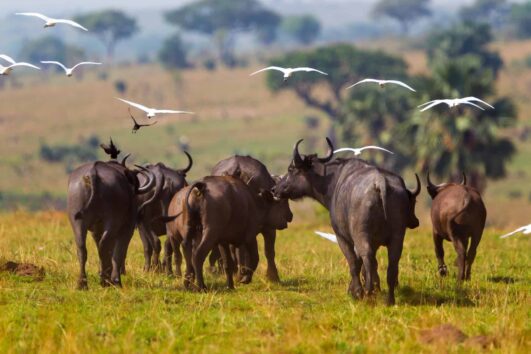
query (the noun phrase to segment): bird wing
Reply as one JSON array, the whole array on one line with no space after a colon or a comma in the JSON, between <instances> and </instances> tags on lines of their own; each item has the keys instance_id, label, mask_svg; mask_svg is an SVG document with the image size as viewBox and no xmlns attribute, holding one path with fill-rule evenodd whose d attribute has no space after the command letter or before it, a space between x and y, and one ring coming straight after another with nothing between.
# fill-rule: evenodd
<instances>
[{"instance_id":1,"label":"bird wing","mask_svg":"<svg viewBox=\"0 0 531 354\"><path fill-rule=\"evenodd\" d=\"M296 68L294 68L293 67L292 72L304 71L305 72L317 72L324 75L328 75L328 74L322 71L309 67L300 67Z\"/></svg>"},{"instance_id":2,"label":"bird wing","mask_svg":"<svg viewBox=\"0 0 531 354\"><path fill-rule=\"evenodd\" d=\"M473 96L469 96L461 99L463 101L469 101L480 102L484 104L493 109L494 109L494 107L488 103L480 99Z\"/></svg>"},{"instance_id":3,"label":"bird wing","mask_svg":"<svg viewBox=\"0 0 531 354\"><path fill-rule=\"evenodd\" d=\"M7 67L10 68L21 66L28 67L29 67L40 70L40 68L34 65L27 63L23 62L19 62L11 65Z\"/></svg>"},{"instance_id":4,"label":"bird wing","mask_svg":"<svg viewBox=\"0 0 531 354\"><path fill-rule=\"evenodd\" d=\"M41 63L46 64L52 64L60 66L65 72L68 70L63 64L57 61L41 61Z\"/></svg>"},{"instance_id":5,"label":"bird wing","mask_svg":"<svg viewBox=\"0 0 531 354\"><path fill-rule=\"evenodd\" d=\"M348 151L350 152L354 152L356 155L359 154L359 149L351 148L341 148L336 150L335 149L334 154L340 152Z\"/></svg>"},{"instance_id":6,"label":"bird wing","mask_svg":"<svg viewBox=\"0 0 531 354\"><path fill-rule=\"evenodd\" d=\"M116 98L119 100L128 104L145 112L147 112L151 111L151 109L147 107L140 104L123 99L119 98Z\"/></svg>"},{"instance_id":7,"label":"bird wing","mask_svg":"<svg viewBox=\"0 0 531 354\"><path fill-rule=\"evenodd\" d=\"M336 235L328 233L326 233L318 231L314 231L316 234L332 242L337 243L337 239Z\"/></svg>"},{"instance_id":8,"label":"bird wing","mask_svg":"<svg viewBox=\"0 0 531 354\"><path fill-rule=\"evenodd\" d=\"M252 76L258 73L269 70L275 70L280 71L284 73L286 72L286 69L281 67L275 66L269 66L269 67L259 70L249 75Z\"/></svg>"},{"instance_id":9,"label":"bird wing","mask_svg":"<svg viewBox=\"0 0 531 354\"><path fill-rule=\"evenodd\" d=\"M422 109L419 111L421 112L425 111L441 103L447 103L443 100L436 100L431 102L430 103L430 104L426 106Z\"/></svg>"},{"instance_id":10,"label":"bird wing","mask_svg":"<svg viewBox=\"0 0 531 354\"><path fill-rule=\"evenodd\" d=\"M414 92L417 92L413 88L406 84L400 81L396 80L387 80L386 83L390 83L399 85L408 89Z\"/></svg>"},{"instance_id":11,"label":"bird wing","mask_svg":"<svg viewBox=\"0 0 531 354\"><path fill-rule=\"evenodd\" d=\"M433 101L429 101L418 106L417 107L419 108L423 106L425 106L432 103L438 101L442 101L440 100L431 100Z\"/></svg>"},{"instance_id":12,"label":"bird wing","mask_svg":"<svg viewBox=\"0 0 531 354\"><path fill-rule=\"evenodd\" d=\"M10 63L10 64L14 64L17 62L9 56L4 54L2 54L1 53L0 58Z\"/></svg>"},{"instance_id":13,"label":"bird wing","mask_svg":"<svg viewBox=\"0 0 531 354\"><path fill-rule=\"evenodd\" d=\"M101 63L97 62L81 62L77 64L71 68L73 70L77 68L78 66L85 65L101 65Z\"/></svg>"},{"instance_id":14,"label":"bird wing","mask_svg":"<svg viewBox=\"0 0 531 354\"><path fill-rule=\"evenodd\" d=\"M366 146L359 149L360 152L367 149L374 149L383 151L387 152L391 154L395 154L389 150L386 149L378 146L369 145L371 146Z\"/></svg>"},{"instance_id":15,"label":"bird wing","mask_svg":"<svg viewBox=\"0 0 531 354\"><path fill-rule=\"evenodd\" d=\"M525 230L526 229L525 225L524 227L521 227L511 232L501 236L500 238L506 238L510 236Z\"/></svg>"},{"instance_id":16,"label":"bird wing","mask_svg":"<svg viewBox=\"0 0 531 354\"><path fill-rule=\"evenodd\" d=\"M78 23L74 21L70 20L62 19L54 19L54 22L59 23L67 24L68 25L79 28L85 31L87 31L89 30Z\"/></svg>"},{"instance_id":17,"label":"bird wing","mask_svg":"<svg viewBox=\"0 0 531 354\"><path fill-rule=\"evenodd\" d=\"M14 15L18 15L27 16L36 17L41 19L47 22L52 19L42 14L38 13L17 13Z\"/></svg>"},{"instance_id":18,"label":"bird wing","mask_svg":"<svg viewBox=\"0 0 531 354\"><path fill-rule=\"evenodd\" d=\"M459 100L458 103L461 104L466 104L474 106L482 110L483 110L485 109L480 106L468 101Z\"/></svg>"},{"instance_id":19,"label":"bird wing","mask_svg":"<svg viewBox=\"0 0 531 354\"><path fill-rule=\"evenodd\" d=\"M162 110L154 109L155 114L156 113L163 114L196 114L193 112L186 111L168 110Z\"/></svg>"},{"instance_id":20,"label":"bird wing","mask_svg":"<svg viewBox=\"0 0 531 354\"><path fill-rule=\"evenodd\" d=\"M144 127L150 126L154 125L158 123L158 121L154 121L153 123L149 124L138 124L139 126Z\"/></svg>"},{"instance_id":21,"label":"bird wing","mask_svg":"<svg viewBox=\"0 0 531 354\"><path fill-rule=\"evenodd\" d=\"M347 89L349 89L359 84L369 82L380 83L381 81L379 80L367 78L357 82L354 84L346 88Z\"/></svg>"}]
</instances>

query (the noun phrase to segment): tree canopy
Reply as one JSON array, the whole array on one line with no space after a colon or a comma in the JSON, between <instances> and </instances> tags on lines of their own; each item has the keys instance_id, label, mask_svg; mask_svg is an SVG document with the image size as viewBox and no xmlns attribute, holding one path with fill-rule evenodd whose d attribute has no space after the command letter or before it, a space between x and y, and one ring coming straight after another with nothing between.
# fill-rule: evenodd
<instances>
[{"instance_id":1,"label":"tree canopy","mask_svg":"<svg viewBox=\"0 0 531 354\"><path fill-rule=\"evenodd\" d=\"M511 21L515 27L516 33L520 38L527 38L531 37L531 2L529 1L519 4L513 4L511 11Z\"/></svg>"},{"instance_id":2,"label":"tree canopy","mask_svg":"<svg viewBox=\"0 0 531 354\"><path fill-rule=\"evenodd\" d=\"M510 6L506 0L477 0L469 6L464 6L459 12L461 19L465 21L481 22L485 22L494 27L500 27L505 23L507 16L510 10Z\"/></svg>"},{"instance_id":3,"label":"tree canopy","mask_svg":"<svg viewBox=\"0 0 531 354\"><path fill-rule=\"evenodd\" d=\"M298 42L304 45L307 45L312 43L316 40L320 33L321 29L321 25L319 21L313 16L309 15L304 15L302 16L289 16L284 18L282 24L282 29L285 33Z\"/></svg>"},{"instance_id":4,"label":"tree canopy","mask_svg":"<svg viewBox=\"0 0 531 354\"><path fill-rule=\"evenodd\" d=\"M50 36L46 36L41 38L27 42L23 46L20 52L20 57L24 60L32 62L39 62L43 60L56 60L69 65L69 63L76 63L80 60L84 59L85 54L83 50L74 46L66 45L63 41L56 37Z\"/></svg>"},{"instance_id":5,"label":"tree canopy","mask_svg":"<svg viewBox=\"0 0 531 354\"><path fill-rule=\"evenodd\" d=\"M389 17L399 22L404 33L408 33L411 24L422 17L426 17L431 15L430 9L428 8L429 0L380 0L375 6L373 10L373 14L378 17L382 16Z\"/></svg>"},{"instance_id":6,"label":"tree canopy","mask_svg":"<svg viewBox=\"0 0 531 354\"><path fill-rule=\"evenodd\" d=\"M82 15L77 17L76 21L88 28L90 32L96 35L105 46L108 59L111 60L116 46L119 41L129 38L139 30L135 19L118 10L103 10Z\"/></svg>"},{"instance_id":7,"label":"tree canopy","mask_svg":"<svg viewBox=\"0 0 531 354\"><path fill-rule=\"evenodd\" d=\"M168 69L174 69L185 68L190 66L187 60L186 54L185 47L181 38L180 34L175 34L165 40L161 49L159 52L159 59L164 66Z\"/></svg>"}]
</instances>

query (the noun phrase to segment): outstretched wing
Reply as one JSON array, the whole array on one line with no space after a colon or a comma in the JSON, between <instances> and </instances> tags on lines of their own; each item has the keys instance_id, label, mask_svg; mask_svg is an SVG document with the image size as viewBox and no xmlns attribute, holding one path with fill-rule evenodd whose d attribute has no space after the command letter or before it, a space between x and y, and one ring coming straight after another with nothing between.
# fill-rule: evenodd
<instances>
[{"instance_id":1,"label":"outstretched wing","mask_svg":"<svg viewBox=\"0 0 531 354\"><path fill-rule=\"evenodd\" d=\"M0 58L10 63L10 64L14 64L17 62L9 56L4 54L2 54L1 53Z\"/></svg>"},{"instance_id":2,"label":"outstretched wing","mask_svg":"<svg viewBox=\"0 0 531 354\"><path fill-rule=\"evenodd\" d=\"M78 23L74 21L70 20L62 19L55 19L54 22L59 23L66 24L74 27L79 28L85 31L87 31L89 30Z\"/></svg>"},{"instance_id":3,"label":"outstretched wing","mask_svg":"<svg viewBox=\"0 0 531 354\"><path fill-rule=\"evenodd\" d=\"M471 96L468 97L462 98L461 100L465 102L466 101L480 102L484 104L493 109L495 107L486 102L478 98Z\"/></svg>"},{"instance_id":4,"label":"outstretched wing","mask_svg":"<svg viewBox=\"0 0 531 354\"><path fill-rule=\"evenodd\" d=\"M154 121L153 123L149 124L138 124L139 126L144 127L150 126L154 125L158 123L158 121Z\"/></svg>"},{"instance_id":5,"label":"outstretched wing","mask_svg":"<svg viewBox=\"0 0 531 354\"><path fill-rule=\"evenodd\" d=\"M360 84L369 82L372 83L379 83L382 81L378 80L369 78L365 79L364 79L360 81L359 81L352 85L347 87L346 89L349 89L355 86Z\"/></svg>"},{"instance_id":6,"label":"outstretched wing","mask_svg":"<svg viewBox=\"0 0 531 354\"><path fill-rule=\"evenodd\" d=\"M68 70L62 63L55 61L41 61L41 63L46 64L53 64L61 67L66 72Z\"/></svg>"},{"instance_id":7,"label":"outstretched wing","mask_svg":"<svg viewBox=\"0 0 531 354\"><path fill-rule=\"evenodd\" d=\"M123 99L119 98L116 98L119 100L128 104L145 112L147 112L151 110L151 109L147 107L140 104Z\"/></svg>"},{"instance_id":8,"label":"outstretched wing","mask_svg":"<svg viewBox=\"0 0 531 354\"><path fill-rule=\"evenodd\" d=\"M435 100L431 102L428 102L429 104L419 111L421 112L425 111L441 103L444 103L444 100ZM424 104L422 105L418 107L420 107L424 105L426 104Z\"/></svg>"},{"instance_id":9,"label":"outstretched wing","mask_svg":"<svg viewBox=\"0 0 531 354\"><path fill-rule=\"evenodd\" d=\"M379 150L387 152L391 154L395 154L393 152L384 148L377 146L369 145L371 146L366 146L359 149L360 151L360 152L364 150L371 149Z\"/></svg>"},{"instance_id":10,"label":"outstretched wing","mask_svg":"<svg viewBox=\"0 0 531 354\"><path fill-rule=\"evenodd\" d=\"M85 65L101 65L101 63L97 62L81 62L72 67L72 71L73 70L80 66Z\"/></svg>"},{"instance_id":11,"label":"outstretched wing","mask_svg":"<svg viewBox=\"0 0 531 354\"><path fill-rule=\"evenodd\" d=\"M35 69L40 70L40 68L34 65L28 63L22 62L18 63L16 63L12 65L8 66L8 68L12 68L21 66L26 67L34 68Z\"/></svg>"},{"instance_id":12,"label":"outstretched wing","mask_svg":"<svg viewBox=\"0 0 531 354\"><path fill-rule=\"evenodd\" d=\"M162 114L196 114L193 112L185 111L169 110L154 110L155 113Z\"/></svg>"},{"instance_id":13,"label":"outstretched wing","mask_svg":"<svg viewBox=\"0 0 531 354\"><path fill-rule=\"evenodd\" d=\"M360 153L360 149L350 148L341 148L336 150L335 149L334 154L340 152L348 151L350 152L354 152L356 156L357 155Z\"/></svg>"},{"instance_id":14,"label":"outstretched wing","mask_svg":"<svg viewBox=\"0 0 531 354\"><path fill-rule=\"evenodd\" d=\"M337 243L337 239L336 235L328 233L326 233L318 231L314 231L315 233L316 234L332 242Z\"/></svg>"},{"instance_id":15,"label":"outstretched wing","mask_svg":"<svg viewBox=\"0 0 531 354\"><path fill-rule=\"evenodd\" d=\"M414 92L417 92L413 88L406 84L400 81L396 80L387 80L386 83L390 83L399 85L408 89Z\"/></svg>"},{"instance_id":16,"label":"outstretched wing","mask_svg":"<svg viewBox=\"0 0 531 354\"><path fill-rule=\"evenodd\" d=\"M500 238L506 238L512 235L516 234L525 230L526 229L525 225L524 227L521 227L511 232L501 236Z\"/></svg>"},{"instance_id":17,"label":"outstretched wing","mask_svg":"<svg viewBox=\"0 0 531 354\"><path fill-rule=\"evenodd\" d=\"M275 70L280 71L284 73L286 72L286 69L281 67L275 66L271 66L266 68L265 68L252 73L252 74L249 75L252 76L258 73L265 71L271 70Z\"/></svg>"},{"instance_id":18,"label":"outstretched wing","mask_svg":"<svg viewBox=\"0 0 531 354\"><path fill-rule=\"evenodd\" d=\"M328 74L322 71L309 67L300 67L292 69L292 72L304 71L305 72L317 72L324 75L328 75Z\"/></svg>"},{"instance_id":19,"label":"outstretched wing","mask_svg":"<svg viewBox=\"0 0 531 354\"><path fill-rule=\"evenodd\" d=\"M15 13L15 15L20 15L25 16L36 17L41 19L47 22L51 19L50 18L42 14L38 13Z\"/></svg>"},{"instance_id":20,"label":"outstretched wing","mask_svg":"<svg viewBox=\"0 0 531 354\"><path fill-rule=\"evenodd\" d=\"M462 104L466 104L477 107L478 108L482 110L483 110L485 109L480 106L468 101L460 100L459 99L459 103Z\"/></svg>"}]
</instances>

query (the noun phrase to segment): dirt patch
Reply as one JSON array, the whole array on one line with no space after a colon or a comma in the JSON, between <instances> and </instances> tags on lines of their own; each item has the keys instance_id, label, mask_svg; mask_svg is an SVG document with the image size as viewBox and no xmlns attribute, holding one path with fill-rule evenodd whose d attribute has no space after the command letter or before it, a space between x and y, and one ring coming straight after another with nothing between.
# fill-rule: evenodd
<instances>
[{"instance_id":1,"label":"dirt patch","mask_svg":"<svg viewBox=\"0 0 531 354\"><path fill-rule=\"evenodd\" d=\"M481 335L479 336L471 337L466 340L465 339L464 345L470 347L478 348L483 349L493 349L499 347L499 345L498 341L494 338L489 336Z\"/></svg>"},{"instance_id":2,"label":"dirt patch","mask_svg":"<svg viewBox=\"0 0 531 354\"><path fill-rule=\"evenodd\" d=\"M468 337L466 334L456 327L450 324L445 324L429 329L420 331L418 340L422 343L429 344L437 343L458 344L464 342Z\"/></svg>"},{"instance_id":3,"label":"dirt patch","mask_svg":"<svg viewBox=\"0 0 531 354\"><path fill-rule=\"evenodd\" d=\"M0 272L7 272L15 274L19 276L32 277L36 281L42 281L45 275L45 269L29 263L18 263L10 261L0 263Z\"/></svg>"}]
</instances>

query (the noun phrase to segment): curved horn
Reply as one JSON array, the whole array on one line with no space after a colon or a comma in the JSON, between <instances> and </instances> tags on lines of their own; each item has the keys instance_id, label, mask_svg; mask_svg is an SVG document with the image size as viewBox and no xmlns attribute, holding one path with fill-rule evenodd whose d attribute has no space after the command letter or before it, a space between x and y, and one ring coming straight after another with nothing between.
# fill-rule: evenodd
<instances>
[{"instance_id":1,"label":"curved horn","mask_svg":"<svg viewBox=\"0 0 531 354\"><path fill-rule=\"evenodd\" d=\"M296 167L301 165L303 161L298 150L299 143L300 144L303 140L304 139L299 139L301 140L298 140L294 147L293 154L293 161Z\"/></svg>"},{"instance_id":2,"label":"curved horn","mask_svg":"<svg viewBox=\"0 0 531 354\"><path fill-rule=\"evenodd\" d=\"M465 173L463 171L462 173L463 179L461 183L461 185L465 185L466 187L467 182L467 178Z\"/></svg>"},{"instance_id":3,"label":"curved horn","mask_svg":"<svg viewBox=\"0 0 531 354\"><path fill-rule=\"evenodd\" d=\"M121 163L122 166L127 167L126 165L126 161L130 156L131 154L129 153L123 157L120 163Z\"/></svg>"},{"instance_id":4,"label":"curved horn","mask_svg":"<svg viewBox=\"0 0 531 354\"><path fill-rule=\"evenodd\" d=\"M417 186L415 190L409 190L410 194L415 197L418 196L421 190L421 184L419 176L415 173L417 184Z\"/></svg>"},{"instance_id":5,"label":"curved horn","mask_svg":"<svg viewBox=\"0 0 531 354\"><path fill-rule=\"evenodd\" d=\"M428 170L427 175L427 183L429 188L436 188L436 185L433 184L430 179L430 174Z\"/></svg>"},{"instance_id":6,"label":"curved horn","mask_svg":"<svg viewBox=\"0 0 531 354\"><path fill-rule=\"evenodd\" d=\"M147 206L154 202L159 197L162 192L165 183L165 179L164 174L160 173L160 169L156 169L155 172L152 172L153 175L155 180L155 189L154 187L155 192L149 199L142 203L140 207L138 209L137 213L140 214L143 209Z\"/></svg>"},{"instance_id":7,"label":"curved horn","mask_svg":"<svg viewBox=\"0 0 531 354\"><path fill-rule=\"evenodd\" d=\"M333 145L330 139L327 136L326 140L329 148L328 154L329 155L323 158L318 158L318 161L322 163L325 163L331 160L333 156L333 152L334 150Z\"/></svg>"},{"instance_id":8,"label":"curved horn","mask_svg":"<svg viewBox=\"0 0 531 354\"><path fill-rule=\"evenodd\" d=\"M189 172L193 165L193 161L191 156L187 151L183 151L186 155L188 159L189 162L187 167L181 170L183 174L187 174L185 173Z\"/></svg>"},{"instance_id":9,"label":"curved horn","mask_svg":"<svg viewBox=\"0 0 531 354\"><path fill-rule=\"evenodd\" d=\"M139 173L143 174L148 180L144 185L138 188L137 193L138 194L143 194L150 191L152 188L155 182L155 177L153 173L149 170L141 166L137 165L135 165L136 167L140 169Z\"/></svg>"}]
</instances>

